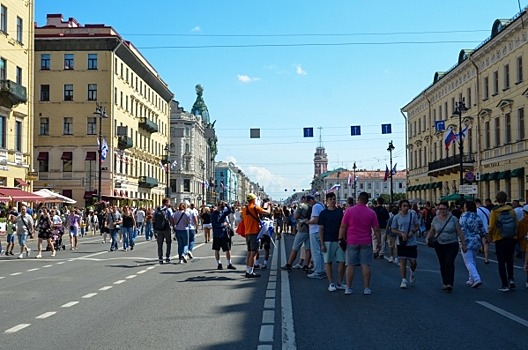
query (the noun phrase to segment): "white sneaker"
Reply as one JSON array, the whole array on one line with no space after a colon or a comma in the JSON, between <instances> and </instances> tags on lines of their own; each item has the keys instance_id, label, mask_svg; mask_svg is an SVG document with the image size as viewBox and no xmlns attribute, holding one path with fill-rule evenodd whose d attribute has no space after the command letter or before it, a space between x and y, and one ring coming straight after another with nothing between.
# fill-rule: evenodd
<instances>
[{"instance_id":1,"label":"white sneaker","mask_svg":"<svg viewBox=\"0 0 528 350\"><path fill-rule=\"evenodd\" d=\"M394 259L393 259L392 255L390 258L389 256L388 262L391 263L392 263Z\"/></svg>"},{"instance_id":2,"label":"white sneaker","mask_svg":"<svg viewBox=\"0 0 528 350\"><path fill-rule=\"evenodd\" d=\"M304 267L302 265L298 264L295 265L291 268L296 269L301 269Z\"/></svg>"},{"instance_id":3,"label":"white sneaker","mask_svg":"<svg viewBox=\"0 0 528 350\"><path fill-rule=\"evenodd\" d=\"M393 263L399 265L399 261L398 258L395 258L393 261Z\"/></svg>"},{"instance_id":4,"label":"white sneaker","mask_svg":"<svg viewBox=\"0 0 528 350\"><path fill-rule=\"evenodd\" d=\"M26 249L26 257L29 257L30 255L31 249L27 248Z\"/></svg>"},{"instance_id":5,"label":"white sneaker","mask_svg":"<svg viewBox=\"0 0 528 350\"><path fill-rule=\"evenodd\" d=\"M339 284L339 282L336 286L337 289L341 290L345 290L346 288L346 284L344 283Z\"/></svg>"},{"instance_id":6,"label":"white sneaker","mask_svg":"<svg viewBox=\"0 0 528 350\"><path fill-rule=\"evenodd\" d=\"M23 259L24 255L22 254L21 253L18 257L18 259Z\"/></svg>"},{"instance_id":7,"label":"white sneaker","mask_svg":"<svg viewBox=\"0 0 528 350\"><path fill-rule=\"evenodd\" d=\"M344 294L347 295L351 295L353 292L352 288L346 288Z\"/></svg>"},{"instance_id":8,"label":"white sneaker","mask_svg":"<svg viewBox=\"0 0 528 350\"><path fill-rule=\"evenodd\" d=\"M404 281L403 279L400 285L400 288L403 289L407 289L407 282L404 278Z\"/></svg>"},{"instance_id":9,"label":"white sneaker","mask_svg":"<svg viewBox=\"0 0 528 350\"><path fill-rule=\"evenodd\" d=\"M51 254L51 257L54 257L56 253L54 250Z\"/></svg>"},{"instance_id":10,"label":"white sneaker","mask_svg":"<svg viewBox=\"0 0 528 350\"><path fill-rule=\"evenodd\" d=\"M34 258L39 259L43 257L41 256L43 255L39 254Z\"/></svg>"},{"instance_id":11,"label":"white sneaker","mask_svg":"<svg viewBox=\"0 0 528 350\"><path fill-rule=\"evenodd\" d=\"M370 288L365 288L363 294L366 295L370 295L372 293Z\"/></svg>"},{"instance_id":12,"label":"white sneaker","mask_svg":"<svg viewBox=\"0 0 528 350\"><path fill-rule=\"evenodd\" d=\"M414 274L411 274L410 277L410 281L409 279L410 284L414 284L416 280L416 278Z\"/></svg>"},{"instance_id":13,"label":"white sneaker","mask_svg":"<svg viewBox=\"0 0 528 350\"><path fill-rule=\"evenodd\" d=\"M335 292L337 289L335 284L333 283L331 283L328 288L328 291L331 292Z\"/></svg>"}]
</instances>

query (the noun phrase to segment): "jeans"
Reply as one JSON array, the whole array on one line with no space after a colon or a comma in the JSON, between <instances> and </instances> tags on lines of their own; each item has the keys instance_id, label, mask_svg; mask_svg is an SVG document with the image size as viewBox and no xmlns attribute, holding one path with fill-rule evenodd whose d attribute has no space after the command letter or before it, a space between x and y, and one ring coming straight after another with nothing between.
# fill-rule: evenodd
<instances>
[{"instance_id":1,"label":"jeans","mask_svg":"<svg viewBox=\"0 0 528 350\"><path fill-rule=\"evenodd\" d=\"M123 227L123 248L126 249L135 245L135 231L134 227Z\"/></svg>"},{"instance_id":2,"label":"jeans","mask_svg":"<svg viewBox=\"0 0 528 350\"><path fill-rule=\"evenodd\" d=\"M440 270L442 278L443 284L453 286L454 282L455 268L455 260L459 250L459 245L457 241L453 243L443 244L438 244L435 248L436 253L439 261L440 266Z\"/></svg>"},{"instance_id":3,"label":"jeans","mask_svg":"<svg viewBox=\"0 0 528 350\"><path fill-rule=\"evenodd\" d=\"M517 242L515 238L503 238L503 239L496 241L495 244L497 259L498 263L499 275L501 280L502 286L508 286L510 280L514 281L513 267L513 263L515 246Z\"/></svg>"},{"instance_id":4,"label":"jeans","mask_svg":"<svg viewBox=\"0 0 528 350\"><path fill-rule=\"evenodd\" d=\"M324 266L324 262L323 255L321 249L321 244L320 240L319 235L318 233L309 233L310 239L310 248L311 250L312 258L314 265L314 272L323 274L325 270Z\"/></svg>"},{"instance_id":5,"label":"jeans","mask_svg":"<svg viewBox=\"0 0 528 350\"><path fill-rule=\"evenodd\" d=\"M153 236L152 222L151 221L147 221L145 224L144 228L145 236L146 240L151 240Z\"/></svg>"},{"instance_id":6,"label":"jeans","mask_svg":"<svg viewBox=\"0 0 528 350\"><path fill-rule=\"evenodd\" d=\"M187 230L176 230L176 237L178 244L178 253L179 259L182 259L183 255L187 252L188 248L188 237Z\"/></svg>"},{"instance_id":7,"label":"jeans","mask_svg":"<svg viewBox=\"0 0 528 350\"><path fill-rule=\"evenodd\" d=\"M469 274L469 281L474 282L480 282L481 278L477 270L476 263L476 257L478 253L478 249L469 249L466 251L467 252L462 254L462 255L464 262Z\"/></svg>"},{"instance_id":8,"label":"jeans","mask_svg":"<svg viewBox=\"0 0 528 350\"><path fill-rule=\"evenodd\" d=\"M167 247L166 250L166 258L168 259L170 258L171 250L172 238L171 231L170 229L166 231L157 231L157 236L158 254L159 260L163 260L163 243L165 239Z\"/></svg>"},{"instance_id":9,"label":"jeans","mask_svg":"<svg viewBox=\"0 0 528 350\"><path fill-rule=\"evenodd\" d=\"M194 248L195 242L196 229L188 229L188 252L192 252ZM185 252L184 253L185 255Z\"/></svg>"},{"instance_id":10,"label":"jeans","mask_svg":"<svg viewBox=\"0 0 528 350\"><path fill-rule=\"evenodd\" d=\"M138 235L142 235L143 233L144 223L142 222L137 222L137 225Z\"/></svg>"},{"instance_id":11,"label":"jeans","mask_svg":"<svg viewBox=\"0 0 528 350\"><path fill-rule=\"evenodd\" d=\"M110 229L111 237L111 245L110 249L113 250L117 250L118 248L118 241L119 241L118 237L118 233L119 229L117 229L113 228L115 229Z\"/></svg>"}]
</instances>

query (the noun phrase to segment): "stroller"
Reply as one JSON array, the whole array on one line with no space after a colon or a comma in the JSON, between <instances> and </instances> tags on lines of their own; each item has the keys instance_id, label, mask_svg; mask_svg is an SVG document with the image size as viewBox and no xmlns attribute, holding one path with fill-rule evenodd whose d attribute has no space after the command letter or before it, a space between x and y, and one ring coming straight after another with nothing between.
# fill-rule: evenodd
<instances>
[{"instance_id":1,"label":"stroller","mask_svg":"<svg viewBox=\"0 0 528 350\"><path fill-rule=\"evenodd\" d=\"M52 240L56 251L63 250L67 249L63 243L62 237L64 233L64 231L62 225L54 225L52 229ZM47 251L51 250L51 247L48 246L46 249Z\"/></svg>"}]
</instances>

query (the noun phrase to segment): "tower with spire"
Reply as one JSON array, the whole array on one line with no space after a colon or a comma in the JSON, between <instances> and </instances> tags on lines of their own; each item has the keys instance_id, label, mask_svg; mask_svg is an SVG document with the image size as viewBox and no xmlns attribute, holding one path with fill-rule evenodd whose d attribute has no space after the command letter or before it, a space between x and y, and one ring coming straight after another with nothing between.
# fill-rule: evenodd
<instances>
[{"instance_id":1,"label":"tower with spire","mask_svg":"<svg viewBox=\"0 0 528 350\"><path fill-rule=\"evenodd\" d=\"M319 143L316 149L314 156L314 178L326 172L327 172L328 162L327 154L324 147L323 148L322 137L322 127L319 127Z\"/></svg>"}]
</instances>

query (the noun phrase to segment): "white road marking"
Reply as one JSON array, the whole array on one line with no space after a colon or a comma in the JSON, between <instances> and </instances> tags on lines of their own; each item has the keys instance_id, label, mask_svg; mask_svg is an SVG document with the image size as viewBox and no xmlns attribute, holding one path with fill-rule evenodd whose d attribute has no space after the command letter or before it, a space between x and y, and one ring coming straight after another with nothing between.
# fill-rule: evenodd
<instances>
[{"instance_id":1,"label":"white road marking","mask_svg":"<svg viewBox=\"0 0 528 350\"><path fill-rule=\"evenodd\" d=\"M297 350L296 345L293 316L291 294L289 280L289 275L288 271L281 271L281 297L282 319L282 350ZM286 250L284 241L281 240L280 245L281 262L286 262ZM276 254L273 255L274 259Z\"/></svg>"},{"instance_id":2,"label":"white road marking","mask_svg":"<svg viewBox=\"0 0 528 350\"><path fill-rule=\"evenodd\" d=\"M127 279L131 279L137 277L137 275L130 275L125 278Z\"/></svg>"},{"instance_id":3,"label":"white road marking","mask_svg":"<svg viewBox=\"0 0 528 350\"><path fill-rule=\"evenodd\" d=\"M0 279L4 279L6 277L1 276Z\"/></svg>"},{"instance_id":4,"label":"white road marking","mask_svg":"<svg viewBox=\"0 0 528 350\"><path fill-rule=\"evenodd\" d=\"M140 270L142 271L138 271L137 274L142 274L146 272L148 272L148 270Z\"/></svg>"},{"instance_id":5,"label":"white road marking","mask_svg":"<svg viewBox=\"0 0 528 350\"><path fill-rule=\"evenodd\" d=\"M489 309L497 313L514 321L526 327L528 327L528 321L511 313L507 311L497 307L489 303L482 301L476 301L476 303Z\"/></svg>"},{"instance_id":6,"label":"white road marking","mask_svg":"<svg viewBox=\"0 0 528 350\"><path fill-rule=\"evenodd\" d=\"M275 307L275 298L271 298L273 299L265 299L264 304L264 308L267 309L274 309Z\"/></svg>"},{"instance_id":7,"label":"white road marking","mask_svg":"<svg viewBox=\"0 0 528 350\"><path fill-rule=\"evenodd\" d=\"M257 350L273 350L273 349L272 345L258 345Z\"/></svg>"},{"instance_id":8,"label":"white road marking","mask_svg":"<svg viewBox=\"0 0 528 350\"><path fill-rule=\"evenodd\" d=\"M13 276L16 276L22 274L22 272L17 272L16 273L12 273L9 275Z\"/></svg>"},{"instance_id":9,"label":"white road marking","mask_svg":"<svg viewBox=\"0 0 528 350\"><path fill-rule=\"evenodd\" d=\"M36 317L34 318L39 319L44 319L49 317L57 313L58 312L47 312L43 314Z\"/></svg>"},{"instance_id":10,"label":"white road marking","mask_svg":"<svg viewBox=\"0 0 528 350\"><path fill-rule=\"evenodd\" d=\"M121 284L127 281L125 280L119 280L115 282L112 284L119 285L117 284Z\"/></svg>"},{"instance_id":11,"label":"white road marking","mask_svg":"<svg viewBox=\"0 0 528 350\"><path fill-rule=\"evenodd\" d=\"M273 310L264 310L263 312L262 323L265 324L274 324L275 316L275 311Z\"/></svg>"},{"instance_id":12,"label":"white road marking","mask_svg":"<svg viewBox=\"0 0 528 350\"><path fill-rule=\"evenodd\" d=\"M79 301L71 301L73 302L69 302L61 306L61 307L66 308L72 307L73 306L79 303Z\"/></svg>"},{"instance_id":13,"label":"white road marking","mask_svg":"<svg viewBox=\"0 0 528 350\"><path fill-rule=\"evenodd\" d=\"M97 295L97 293L91 293L87 294L81 297L87 299Z\"/></svg>"},{"instance_id":14,"label":"white road marking","mask_svg":"<svg viewBox=\"0 0 528 350\"><path fill-rule=\"evenodd\" d=\"M262 342L273 342L274 325L261 325L261 327L259 337L259 341Z\"/></svg>"},{"instance_id":15,"label":"white road marking","mask_svg":"<svg viewBox=\"0 0 528 350\"><path fill-rule=\"evenodd\" d=\"M114 287L112 286L106 286L99 289L101 291L105 291L110 289Z\"/></svg>"},{"instance_id":16,"label":"white road marking","mask_svg":"<svg viewBox=\"0 0 528 350\"><path fill-rule=\"evenodd\" d=\"M151 266L146 268L148 270L150 270L155 268L155 266Z\"/></svg>"},{"instance_id":17,"label":"white road marking","mask_svg":"<svg viewBox=\"0 0 528 350\"><path fill-rule=\"evenodd\" d=\"M31 272L40 270L40 268L35 268L27 270L27 272Z\"/></svg>"},{"instance_id":18,"label":"white road marking","mask_svg":"<svg viewBox=\"0 0 528 350\"><path fill-rule=\"evenodd\" d=\"M57 265L61 265L66 263L63 261L59 262L58 261Z\"/></svg>"},{"instance_id":19,"label":"white road marking","mask_svg":"<svg viewBox=\"0 0 528 350\"><path fill-rule=\"evenodd\" d=\"M267 289L270 290L275 290L276 288L276 282L268 282L268 284Z\"/></svg>"},{"instance_id":20,"label":"white road marking","mask_svg":"<svg viewBox=\"0 0 528 350\"><path fill-rule=\"evenodd\" d=\"M44 268L52 267L54 265L44 265L46 266L41 266Z\"/></svg>"},{"instance_id":21,"label":"white road marking","mask_svg":"<svg viewBox=\"0 0 528 350\"><path fill-rule=\"evenodd\" d=\"M4 332L6 333L14 333L19 331L31 325L29 324L20 324L16 326L9 329Z\"/></svg>"}]
</instances>

